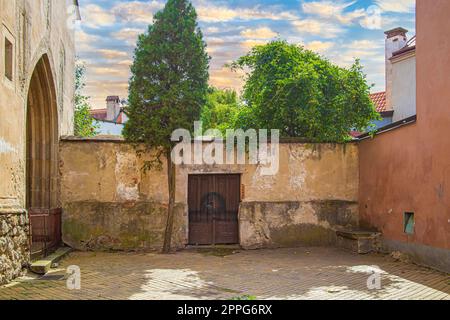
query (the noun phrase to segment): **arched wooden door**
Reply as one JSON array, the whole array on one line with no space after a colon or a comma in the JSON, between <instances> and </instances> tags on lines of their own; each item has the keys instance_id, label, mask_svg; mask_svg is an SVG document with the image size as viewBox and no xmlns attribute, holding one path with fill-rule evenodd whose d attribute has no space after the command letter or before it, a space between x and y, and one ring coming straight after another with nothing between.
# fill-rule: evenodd
<instances>
[{"instance_id":1,"label":"arched wooden door","mask_svg":"<svg viewBox=\"0 0 450 320\"><path fill-rule=\"evenodd\" d=\"M27 99L27 132L26 197L27 207L30 217L32 240L32 253L43 255L47 254L50 249L59 245L61 238L61 211L58 207L58 121L55 86L48 58L45 54L37 64L31 78Z\"/></svg>"}]
</instances>

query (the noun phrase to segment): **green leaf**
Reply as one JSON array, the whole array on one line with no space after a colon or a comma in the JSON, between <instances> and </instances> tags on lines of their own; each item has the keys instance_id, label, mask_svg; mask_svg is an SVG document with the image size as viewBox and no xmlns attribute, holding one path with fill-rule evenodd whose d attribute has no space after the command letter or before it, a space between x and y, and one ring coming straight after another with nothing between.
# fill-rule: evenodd
<instances>
[{"instance_id":1,"label":"green leaf","mask_svg":"<svg viewBox=\"0 0 450 320\"><path fill-rule=\"evenodd\" d=\"M256 129L279 129L283 137L300 137L319 142L347 142L349 132L353 130L363 131L370 126L371 121L379 119L379 115L376 111L369 95L370 86L366 83L366 77L358 60L349 68L340 68L317 54L300 46L289 44L285 41L277 40L264 45L254 47L249 53L231 64L232 69L248 70L243 95L244 102L234 123L244 127L252 127Z\"/></svg>"},{"instance_id":2,"label":"green leaf","mask_svg":"<svg viewBox=\"0 0 450 320\"><path fill-rule=\"evenodd\" d=\"M82 137L91 137L96 135L99 126L91 115L90 113L91 107L89 103L89 97L83 95L82 92L85 86L85 81L84 77L86 70L85 65L77 61L75 69L75 94L74 101L75 99L74 122L74 132L75 136Z\"/></svg>"},{"instance_id":3,"label":"green leaf","mask_svg":"<svg viewBox=\"0 0 450 320\"><path fill-rule=\"evenodd\" d=\"M191 3L186 0L169 0L166 4L164 9L155 14L153 23L145 34L140 35L134 55L134 62L131 68L132 75L130 80L129 97L129 106L126 111L129 120L125 125L123 134L128 141L137 142L142 142L150 149L157 147L170 150L172 146L170 139L173 131L180 128L193 131L193 122L200 119L201 110L206 101L208 90L208 81L209 57L206 52L206 44L197 23L197 14Z\"/></svg>"}]
</instances>

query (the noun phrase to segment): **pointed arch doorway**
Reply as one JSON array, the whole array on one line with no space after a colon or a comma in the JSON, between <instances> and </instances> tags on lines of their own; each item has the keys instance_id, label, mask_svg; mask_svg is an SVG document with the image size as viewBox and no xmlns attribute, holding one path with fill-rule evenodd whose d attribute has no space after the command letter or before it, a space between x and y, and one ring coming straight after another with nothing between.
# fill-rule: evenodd
<instances>
[{"instance_id":1,"label":"pointed arch doorway","mask_svg":"<svg viewBox=\"0 0 450 320\"><path fill-rule=\"evenodd\" d=\"M30 218L31 234L31 253L34 257L47 255L54 249L58 247L61 241L61 210L58 206L58 120L55 85L48 57L44 55L37 63L31 78L27 99L27 122L26 135L27 139L26 148L27 157L26 172L26 203Z\"/></svg>"}]
</instances>

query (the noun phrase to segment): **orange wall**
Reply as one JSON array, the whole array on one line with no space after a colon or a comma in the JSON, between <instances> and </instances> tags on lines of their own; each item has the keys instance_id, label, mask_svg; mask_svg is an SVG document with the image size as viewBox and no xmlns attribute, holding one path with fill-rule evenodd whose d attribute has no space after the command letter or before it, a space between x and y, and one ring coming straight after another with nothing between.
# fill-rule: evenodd
<instances>
[{"instance_id":1,"label":"orange wall","mask_svg":"<svg viewBox=\"0 0 450 320\"><path fill-rule=\"evenodd\" d=\"M405 243L426 245L444 249L450 249L450 35L450 0L417 0L417 107L417 123L382 134L373 139L365 140L360 143L360 212L362 225L374 227L381 231L386 239ZM415 235L409 236L403 233L403 212L415 212Z\"/></svg>"}]
</instances>

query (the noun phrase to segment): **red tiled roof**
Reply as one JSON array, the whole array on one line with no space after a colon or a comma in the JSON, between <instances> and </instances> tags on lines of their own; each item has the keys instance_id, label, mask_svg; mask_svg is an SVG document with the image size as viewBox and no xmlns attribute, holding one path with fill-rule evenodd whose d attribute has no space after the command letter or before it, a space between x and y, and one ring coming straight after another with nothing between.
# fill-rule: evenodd
<instances>
[{"instance_id":1,"label":"red tiled roof","mask_svg":"<svg viewBox=\"0 0 450 320\"><path fill-rule=\"evenodd\" d=\"M370 97L374 104L376 108L376 111L380 113L387 111L386 98L386 92L380 92L371 94L370 93Z\"/></svg>"},{"instance_id":2,"label":"red tiled roof","mask_svg":"<svg viewBox=\"0 0 450 320\"><path fill-rule=\"evenodd\" d=\"M353 138L356 138L363 134L363 133L356 131L351 131L350 134Z\"/></svg>"},{"instance_id":3,"label":"red tiled roof","mask_svg":"<svg viewBox=\"0 0 450 320\"><path fill-rule=\"evenodd\" d=\"M95 119L101 121L107 121L107 109L95 109L90 111L91 116ZM116 124L123 124L124 122L123 111L122 109L119 115L115 121ZM109 121L112 122L114 121Z\"/></svg>"},{"instance_id":4,"label":"red tiled roof","mask_svg":"<svg viewBox=\"0 0 450 320\"><path fill-rule=\"evenodd\" d=\"M106 120L107 118L107 109L93 109L95 110L91 110L90 113L93 118L97 120Z\"/></svg>"},{"instance_id":5,"label":"red tiled roof","mask_svg":"<svg viewBox=\"0 0 450 320\"><path fill-rule=\"evenodd\" d=\"M120 112L120 113L116 121L117 124L123 124L123 112Z\"/></svg>"},{"instance_id":6,"label":"red tiled roof","mask_svg":"<svg viewBox=\"0 0 450 320\"><path fill-rule=\"evenodd\" d=\"M386 92L380 92L376 93L370 94L370 97L373 102L378 113L388 115L389 111L387 110L386 97ZM365 133L363 133L356 131L351 131L350 134L353 138L356 138Z\"/></svg>"}]
</instances>

